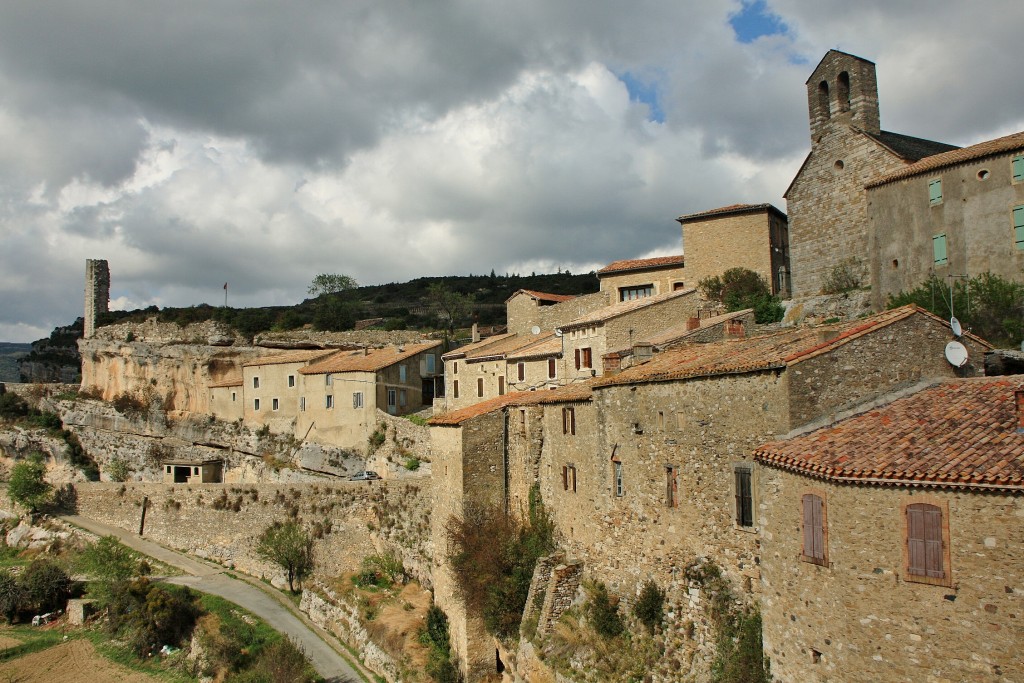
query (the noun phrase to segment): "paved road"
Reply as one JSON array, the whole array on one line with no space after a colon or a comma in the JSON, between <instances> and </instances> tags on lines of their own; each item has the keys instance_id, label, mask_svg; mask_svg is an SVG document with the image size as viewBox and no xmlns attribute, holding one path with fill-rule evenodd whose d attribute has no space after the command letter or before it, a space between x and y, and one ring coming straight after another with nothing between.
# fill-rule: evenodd
<instances>
[{"instance_id":1,"label":"paved road","mask_svg":"<svg viewBox=\"0 0 1024 683\"><path fill-rule=\"evenodd\" d=\"M367 680L324 639L331 637L311 623L290 603L273 589L266 590L257 582L249 583L249 579L235 578L218 566L203 562L140 537L128 531L76 515L66 515L63 519L90 532L103 536L113 535L135 550L184 571L187 575L169 578L168 582L188 586L200 591L220 596L243 607L268 622L273 628L289 636L302 646L315 669L331 683L353 682Z\"/></svg>"}]
</instances>

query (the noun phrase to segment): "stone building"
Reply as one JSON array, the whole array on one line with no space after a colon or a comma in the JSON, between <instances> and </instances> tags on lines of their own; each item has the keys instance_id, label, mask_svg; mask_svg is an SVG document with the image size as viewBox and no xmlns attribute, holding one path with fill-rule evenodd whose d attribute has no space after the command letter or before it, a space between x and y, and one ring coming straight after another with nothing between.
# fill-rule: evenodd
<instances>
[{"instance_id":1,"label":"stone building","mask_svg":"<svg viewBox=\"0 0 1024 683\"><path fill-rule=\"evenodd\" d=\"M265 356L242 364L242 385L244 389L243 412L243 422L250 427L268 426L274 433L293 433L302 402L303 390L299 369L332 355L335 351L322 349L293 351ZM211 396L219 405L226 405L227 401L220 400L225 392ZM234 392L230 387L217 387L224 389Z\"/></svg>"},{"instance_id":2,"label":"stone building","mask_svg":"<svg viewBox=\"0 0 1024 683\"><path fill-rule=\"evenodd\" d=\"M867 185L869 245L874 306L881 309L889 295L916 287L933 275L940 278L989 272L1011 280L1024 281L1024 131L1015 134L929 157L880 177Z\"/></svg>"},{"instance_id":3,"label":"stone building","mask_svg":"<svg viewBox=\"0 0 1024 683\"><path fill-rule=\"evenodd\" d=\"M954 146L881 130L875 67L872 61L831 49L822 59L806 82L812 148L784 196L787 200L792 271L792 293L794 297L817 296L832 269L850 257L855 258L854 267L861 268L866 280L869 236L866 185L886 175L927 157L952 150Z\"/></svg>"},{"instance_id":4,"label":"stone building","mask_svg":"<svg viewBox=\"0 0 1024 683\"><path fill-rule=\"evenodd\" d=\"M550 331L562 324L591 311L608 305L609 301L607 294L602 292L576 296L545 293L533 290L519 289L506 300L507 329L508 333L530 334L535 327L545 331Z\"/></svg>"},{"instance_id":5,"label":"stone building","mask_svg":"<svg viewBox=\"0 0 1024 683\"><path fill-rule=\"evenodd\" d=\"M600 283L601 292L606 293L609 303L625 301L662 294L686 288L687 275L684 265L684 256L678 255L639 259L629 259L612 262L597 272Z\"/></svg>"},{"instance_id":6,"label":"stone building","mask_svg":"<svg viewBox=\"0 0 1024 683\"><path fill-rule=\"evenodd\" d=\"M689 286L695 286L706 277L720 275L730 268L741 267L757 272L769 283L772 293L784 298L789 296L789 240L787 216L771 204L737 204L682 216L676 220L681 224L688 267L687 274Z\"/></svg>"},{"instance_id":7,"label":"stone building","mask_svg":"<svg viewBox=\"0 0 1024 683\"><path fill-rule=\"evenodd\" d=\"M244 397L243 380L240 376L229 377L209 384L209 413L219 420L230 422L243 419L245 410L244 406L245 402Z\"/></svg>"},{"instance_id":8,"label":"stone building","mask_svg":"<svg viewBox=\"0 0 1024 683\"><path fill-rule=\"evenodd\" d=\"M163 482L169 484L221 483L223 479L224 464L222 459L174 459L163 461L162 466L164 471Z\"/></svg>"},{"instance_id":9,"label":"stone building","mask_svg":"<svg viewBox=\"0 0 1024 683\"><path fill-rule=\"evenodd\" d=\"M1024 642L1024 561L1024 376L949 380L878 406L827 427L759 447L754 455L760 474L762 609L765 654L771 658L773 676L784 682L864 681L1008 681L1021 679L1020 645Z\"/></svg>"}]
</instances>

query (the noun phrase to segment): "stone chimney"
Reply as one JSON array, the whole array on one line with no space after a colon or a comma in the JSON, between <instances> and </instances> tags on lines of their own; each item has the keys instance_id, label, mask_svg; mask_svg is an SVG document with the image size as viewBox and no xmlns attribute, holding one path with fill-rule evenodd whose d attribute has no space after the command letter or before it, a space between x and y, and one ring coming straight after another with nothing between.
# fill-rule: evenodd
<instances>
[{"instance_id":1,"label":"stone chimney","mask_svg":"<svg viewBox=\"0 0 1024 683\"><path fill-rule=\"evenodd\" d=\"M692 330L699 328L701 324L700 321L700 317L696 316L692 316L687 320L686 327L687 331Z\"/></svg>"},{"instance_id":2,"label":"stone chimney","mask_svg":"<svg viewBox=\"0 0 1024 683\"><path fill-rule=\"evenodd\" d=\"M638 364L650 360L653 355L653 346L649 343L638 343L633 346L633 352L634 362Z\"/></svg>"},{"instance_id":3,"label":"stone chimney","mask_svg":"<svg viewBox=\"0 0 1024 683\"><path fill-rule=\"evenodd\" d=\"M472 326L471 339L472 343L480 342L480 337L478 323L474 322Z\"/></svg>"},{"instance_id":4,"label":"stone chimney","mask_svg":"<svg viewBox=\"0 0 1024 683\"><path fill-rule=\"evenodd\" d=\"M744 339L745 335L745 327L742 320L736 320L734 321L729 321L725 323L725 337L728 339L733 339L737 340Z\"/></svg>"}]
</instances>

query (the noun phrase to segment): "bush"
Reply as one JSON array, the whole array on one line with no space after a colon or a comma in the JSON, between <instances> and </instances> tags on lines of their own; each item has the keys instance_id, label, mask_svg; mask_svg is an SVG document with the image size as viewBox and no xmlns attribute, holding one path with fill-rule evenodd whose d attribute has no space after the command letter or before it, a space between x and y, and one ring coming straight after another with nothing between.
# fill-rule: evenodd
<instances>
[{"instance_id":1,"label":"bush","mask_svg":"<svg viewBox=\"0 0 1024 683\"><path fill-rule=\"evenodd\" d=\"M121 458L113 458L107 467L107 473L111 481L116 482L125 482L130 478L131 470L127 462Z\"/></svg>"},{"instance_id":2,"label":"bush","mask_svg":"<svg viewBox=\"0 0 1024 683\"><path fill-rule=\"evenodd\" d=\"M0 417L9 420L17 420L26 417L29 412L29 406L21 396L7 390L5 393L0 394Z\"/></svg>"},{"instance_id":3,"label":"bush","mask_svg":"<svg viewBox=\"0 0 1024 683\"><path fill-rule=\"evenodd\" d=\"M663 609L665 594L653 580L648 580L643 586L637 601L633 609L633 613L640 622L646 626L652 634L656 627L661 625L663 618Z\"/></svg>"},{"instance_id":4,"label":"bush","mask_svg":"<svg viewBox=\"0 0 1024 683\"><path fill-rule=\"evenodd\" d=\"M432 604L429 608L426 617L426 624L420 633L419 640L421 644L428 648L428 657L426 667L426 673L439 683L458 683L461 679L461 675L451 657L450 636L448 620L446 614L438 607Z\"/></svg>"},{"instance_id":5,"label":"bush","mask_svg":"<svg viewBox=\"0 0 1024 683\"><path fill-rule=\"evenodd\" d=\"M396 583L405 584L408 580L408 573L400 559L392 553L371 555L363 558L360 571L353 579L356 584L362 587L375 586L381 588L388 587Z\"/></svg>"},{"instance_id":6,"label":"bush","mask_svg":"<svg viewBox=\"0 0 1024 683\"><path fill-rule=\"evenodd\" d=\"M27 508L31 513L35 513L40 507L48 502L50 498L52 487L45 479L45 467L42 454L33 453L28 460L19 462L12 467L8 490L8 496L15 502Z\"/></svg>"},{"instance_id":7,"label":"bush","mask_svg":"<svg viewBox=\"0 0 1024 683\"><path fill-rule=\"evenodd\" d=\"M71 592L71 579L67 572L60 566L51 560L36 559L24 571L20 580L23 596L23 605L26 610L39 614L54 611L64 607Z\"/></svg>"},{"instance_id":8,"label":"bush","mask_svg":"<svg viewBox=\"0 0 1024 683\"><path fill-rule=\"evenodd\" d=\"M772 295L768 283L760 274L745 268L731 268L722 275L703 278L697 285L705 299L719 302L730 312L749 308L754 309L755 321L760 324L777 322L783 318L784 309L776 296Z\"/></svg>"},{"instance_id":9,"label":"bush","mask_svg":"<svg viewBox=\"0 0 1024 683\"><path fill-rule=\"evenodd\" d=\"M596 582L588 588L589 597L586 607L586 614L590 624L594 631L605 638L612 638L624 633L625 627L618 606L618 598L610 596L605 585L601 582Z\"/></svg>"},{"instance_id":10,"label":"bush","mask_svg":"<svg viewBox=\"0 0 1024 683\"><path fill-rule=\"evenodd\" d=\"M415 471L419 469L421 462L417 457L411 457L404 462L404 468L409 471Z\"/></svg>"},{"instance_id":11,"label":"bush","mask_svg":"<svg viewBox=\"0 0 1024 683\"><path fill-rule=\"evenodd\" d=\"M379 447L383 445L386 439L386 425L380 424L368 438L368 442L371 452L376 451Z\"/></svg>"},{"instance_id":12,"label":"bush","mask_svg":"<svg viewBox=\"0 0 1024 683\"><path fill-rule=\"evenodd\" d=\"M132 418L136 418L146 413L149 409L149 405L135 395L125 392L116 395L110 403L117 411L126 416Z\"/></svg>"},{"instance_id":13,"label":"bush","mask_svg":"<svg viewBox=\"0 0 1024 683\"><path fill-rule=\"evenodd\" d=\"M297 592L295 585L311 573L314 565L313 554L313 540L299 522L294 519L283 522L275 522L264 530L257 540L255 551L262 558L276 564L286 571L289 589L293 593Z\"/></svg>"},{"instance_id":14,"label":"bush","mask_svg":"<svg viewBox=\"0 0 1024 683\"><path fill-rule=\"evenodd\" d=\"M13 575L9 569L5 568L0 568L0 611L9 623L12 622L20 606L24 601L22 587L17 577Z\"/></svg>"},{"instance_id":15,"label":"bush","mask_svg":"<svg viewBox=\"0 0 1024 683\"><path fill-rule=\"evenodd\" d=\"M857 257L849 257L834 266L823 282L822 293L832 295L840 294L859 289L863 286L864 266Z\"/></svg>"}]
</instances>

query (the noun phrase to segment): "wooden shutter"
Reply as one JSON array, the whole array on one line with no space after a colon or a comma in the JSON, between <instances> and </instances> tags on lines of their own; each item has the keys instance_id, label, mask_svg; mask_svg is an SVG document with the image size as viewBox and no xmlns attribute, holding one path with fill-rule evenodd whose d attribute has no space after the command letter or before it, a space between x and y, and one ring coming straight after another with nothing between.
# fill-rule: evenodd
<instances>
[{"instance_id":1,"label":"wooden shutter","mask_svg":"<svg viewBox=\"0 0 1024 683\"><path fill-rule=\"evenodd\" d=\"M523 381L525 378L525 363L520 362L517 366L518 376L518 381Z\"/></svg>"},{"instance_id":2,"label":"wooden shutter","mask_svg":"<svg viewBox=\"0 0 1024 683\"><path fill-rule=\"evenodd\" d=\"M576 433L575 413L574 408L568 408L569 416L569 431L571 435L575 435Z\"/></svg>"},{"instance_id":3,"label":"wooden shutter","mask_svg":"<svg viewBox=\"0 0 1024 683\"><path fill-rule=\"evenodd\" d=\"M562 478L563 490L568 490L568 467L563 464L562 471Z\"/></svg>"},{"instance_id":4,"label":"wooden shutter","mask_svg":"<svg viewBox=\"0 0 1024 683\"><path fill-rule=\"evenodd\" d=\"M548 378L556 378L556 361L553 357L548 360Z\"/></svg>"},{"instance_id":5,"label":"wooden shutter","mask_svg":"<svg viewBox=\"0 0 1024 683\"><path fill-rule=\"evenodd\" d=\"M906 507L907 523L908 574L940 579L945 577L942 541L942 512L940 508L927 504L913 504Z\"/></svg>"},{"instance_id":6,"label":"wooden shutter","mask_svg":"<svg viewBox=\"0 0 1024 683\"><path fill-rule=\"evenodd\" d=\"M948 263L946 234L940 234L933 237L933 252L934 262L936 265L940 265Z\"/></svg>"},{"instance_id":7,"label":"wooden shutter","mask_svg":"<svg viewBox=\"0 0 1024 683\"><path fill-rule=\"evenodd\" d=\"M454 380L453 383L453 398L458 399L459 397L459 380Z\"/></svg>"},{"instance_id":8,"label":"wooden shutter","mask_svg":"<svg viewBox=\"0 0 1024 683\"><path fill-rule=\"evenodd\" d=\"M805 494L802 499L803 503L803 554L805 558L819 564L825 564L824 531L824 506L823 501L819 496L812 494Z\"/></svg>"},{"instance_id":9,"label":"wooden shutter","mask_svg":"<svg viewBox=\"0 0 1024 683\"><path fill-rule=\"evenodd\" d=\"M505 395L505 376L498 376L498 395Z\"/></svg>"},{"instance_id":10,"label":"wooden shutter","mask_svg":"<svg viewBox=\"0 0 1024 683\"><path fill-rule=\"evenodd\" d=\"M1020 206L1014 207L1013 212L1013 217L1015 244L1017 248L1024 250L1024 205Z\"/></svg>"},{"instance_id":11,"label":"wooden shutter","mask_svg":"<svg viewBox=\"0 0 1024 683\"><path fill-rule=\"evenodd\" d=\"M936 179L929 182L928 186L929 196L929 204L934 205L942 202L942 190L941 179Z\"/></svg>"},{"instance_id":12,"label":"wooden shutter","mask_svg":"<svg viewBox=\"0 0 1024 683\"><path fill-rule=\"evenodd\" d=\"M751 488L751 472L747 469L737 468L734 473L735 475L735 489L736 521L737 525L744 527L749 527L753 526L753 522Z\"/></svg>"},{"instance_id":13,"label":"wooden shutter","mask_svg":"<svg viewBox=\"0 0 1024 683\"><path fill-rule=\"evenodd\" d=\"M478 397L482 397L484 393L484 382L483 378L477 378L477 393Z\"/></svg>"},{"instance_id":14,"label":"wooden shutter","mask_svg":"<svg viewBox=\"0 0 1024 683\"><path fill-rule=\"evenodd\" d=\"M1020 182L1024 181L1024 155L1013 158L1012 163L1013 182Z\"/></svg>"},{"instance_id":15,"label":"wooden shutter","mask_svg":"<svg viewBox=\"0 0 1024 683\"><path fill-rule=\"evenodd\" d=\"M576 349L574 354L575 358L575 367L578 371L581 367L581 353L580 349Z\"/></svg>"}]
</instances>

